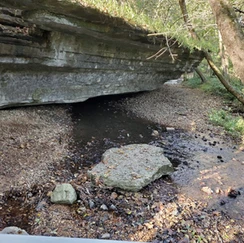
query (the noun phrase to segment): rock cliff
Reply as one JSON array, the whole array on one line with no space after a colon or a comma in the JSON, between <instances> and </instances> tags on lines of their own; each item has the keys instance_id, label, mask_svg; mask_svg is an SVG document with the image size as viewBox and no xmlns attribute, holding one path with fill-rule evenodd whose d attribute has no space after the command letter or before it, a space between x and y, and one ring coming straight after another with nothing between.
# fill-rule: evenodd
<instances>
[{"instance_id":1,"label":"rock cliff","mask_svg":"<svg viewBox=\"0 0 244 243\"><path fill-rule=\"evenodd\" d=\"M121 19L112 17L101 13L95 9L87 8L74 1L46 0L25 0L21 1L9 0L1 0L0 7L0 107L54 103L67 103L83 101L91 97L113 94L151 90L158 88L167 80L179 78L183 72L191 71L202 59L201 53L197 51L191 53L187 48L181 47L173 39L168 43L164 37L149 37L148 32L130 25ZM168 51L158 58L148 58L170 44L170 50L174 55L174 61Z\"/></svg>"}]
</instances>

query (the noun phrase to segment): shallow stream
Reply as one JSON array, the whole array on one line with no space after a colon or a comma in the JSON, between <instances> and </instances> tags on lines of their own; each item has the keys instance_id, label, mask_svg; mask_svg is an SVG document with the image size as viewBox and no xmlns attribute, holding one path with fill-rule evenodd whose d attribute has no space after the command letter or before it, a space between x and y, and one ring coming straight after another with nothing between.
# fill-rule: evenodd
<instances>
[{"instance_id":1,"label":"shallow stream","mask_svg":"<svg viewBox=\"0 0 244 243\"><path fill-rule=\"evenodd\" d=\"M60 168L53 168L57 171L68 170L70 178L63 178L67 181L76 177L83 171L89 169L95 164L100 162L101 156L107 149L124 145L136 143L144 143L158 146L164 149L165 155L173 164L175 171L171 177L164 178L166 183L169 181L177 188L179 194L184 194L194 199L203 201L208 203L210 209L220 211L235 219L244 221L244 151L240 151L235 147L231 146L219 136L209 131L205 134L201 133L191 133L177 128L171 129L159 124L137 117L126 110L122 104L125 100L136 95L136 94L124 96L111 96L94 98L82 103L72 105L72 116L74 124L73 137L75 146L70 156ZM0 220L0 226L12 225L16 225L27 230L31 227L38 205L43 202L41 198L46 196L38 186L27 193L23 192L20 196L15 192L10 192L3 204L2 212L5 212ZM228 190L235 189L238 193L236 197L232 197L228 196ZM28 204L26 194L32 196L34 201ZM44 206L48 204L48 200L44 199ZM157 185L164 185L161 178L161 182ZM169 189L165 186L163 186L164 191ZM38 224L35 219L34 224ZM161 190L162 194L166 193ZM153 184L148 187L153 187Z\"/></svg>"},{"instance_id":2,"label":"shallow stream","mask_svg":"<svg viewBox=\"0 0 244 243\"><path fill-rule=\"evenodd\" d=\"M130 98L130 96L108 96L91 99L85 102L73 105L74 134L74 138L76 145L76 155L74 160L78 163L73 163L70 169L76 172L84 167L88 168L96 163L100 162L101 156L107 149L124 145L136 143L144 143L158 146L164 149L165 155L172 163L175 168L175 172L171 176L172 181L178 186L181 192L193 197L207 202L214 209L222 210L229 213L236 218L243 219L244 215L244 183L242 173L244 174L244 166L240 163L244 154L243 150L238 152L236 147L229 146L228 142L222 140L210 131L206 134L200 133L191 133L178 129L170 129L162 125L137 117L124 109L122 104L124 100ZM231 188L236 190L241 194L234 198L227 197L228 192Z\"/></svg>"}]
</instances>

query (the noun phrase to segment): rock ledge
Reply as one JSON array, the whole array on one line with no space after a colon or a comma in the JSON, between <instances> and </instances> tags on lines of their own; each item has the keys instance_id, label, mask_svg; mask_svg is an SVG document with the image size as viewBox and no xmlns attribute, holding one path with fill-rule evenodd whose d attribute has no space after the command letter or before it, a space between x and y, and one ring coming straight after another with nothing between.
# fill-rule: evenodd
<instances>
[{"instance_id":1,"label":"rock ledge","mask_svg":"<svg viewBox=\"0 0 244 243\"><path fill-rule=\"evenodd\" d=\"M169 44L163 36L153 38L148 36L149 32L130 25L121 19L104 14L95 9L86 8L77 1L40 0L25 0L21 1L9 0L3 0L0 4L0 24L2 31L0 31L0 107L5 107L25 105L33 105L53 103L68 103L84 101L89 98L98 96L152 90L159 88L168 80L179 78L182 73L191 71L202 61L202 53L198 51L191 52L189 49L182 47L174 40ZM168 51L157 60L148 58L156 53L163 47L167 48L167 44L171 45L171 51L177 58L173 61Z\"/></svg>"}]
</instances>

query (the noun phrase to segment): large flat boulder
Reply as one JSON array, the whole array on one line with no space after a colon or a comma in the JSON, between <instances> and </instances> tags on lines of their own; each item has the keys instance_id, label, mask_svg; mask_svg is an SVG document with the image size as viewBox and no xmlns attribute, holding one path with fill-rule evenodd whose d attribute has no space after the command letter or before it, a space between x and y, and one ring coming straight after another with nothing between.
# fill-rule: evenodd
<instances>
[{"instance_id":1,"label":"large flat boulder","mask_svg":"<svg viewBox=\"0 0 244 243\"><path fill-rule=\"evenodd\" d=\"M95 166L92 170L88 171L88 174L96 181L101 180L105 186L118 188L129 191L138 191L153 181L165 175L170 175L173 171L173 167L171 163L164 155L163 149L155 146L144 144L133 144L117 148L113 148L108 150L103 154L101 162Z\"/></svg>"},{"instance_id":2,"label":"large flat boulder","mask_svg":"<svg viewBox=\"0 0 244 243\"><path fill-rule=\"evenodd\" d=\"M180 78L181 74L190 71L200 63L203 57L201 52L197 51L193 52L181 46L173 39L169 44L164 37L149 37L147 31L128 24L121 19L112 17L93 9L84 7L79 1L40 0L25 0L21 1L9 0L2 0L0 4L0 23L1 27L0 36L0 107L6 107L24 105L34 105L52 103L66 103L79 102L96 96L153 90L161 87L167 80ZM147 58L171 44L171 51L177 59L172 60L170 53L166 52L156 60Z\"/></svg>"}]
</instances>

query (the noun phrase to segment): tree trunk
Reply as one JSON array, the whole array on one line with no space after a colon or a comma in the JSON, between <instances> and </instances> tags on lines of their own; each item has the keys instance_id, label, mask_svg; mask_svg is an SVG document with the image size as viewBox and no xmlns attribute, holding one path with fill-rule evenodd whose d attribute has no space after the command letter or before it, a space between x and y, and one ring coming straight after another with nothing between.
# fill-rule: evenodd
<instances>
[{"instance_id":1,"label":"tree trunk","mask_svg":"<svg viewBox=\"0 0 244 243\"><path fill-rule=\"evenodd\" d=\"M244 95L233 87L231 85L228 79L229 78L224 77L224 76L220 70L215 64L210 54L206 50L202 50L204 54L204 56L208 63L211 68L220 81L229 92L234 96L244 105ZM189 20L188 14L186 6L185 0L179 0L179 2L183 16L184 16L184 20L186 24L190 34L191 34L192 38L198 39L200 42L200 39ZM214 0L209 0L212 1Z\"/></svg>"},{"instance_id":2,"label":"tree trunk","mask_svg":"<svg viewBox=\"0 0 244 243\"><path fill-rule=\"evenodd\" d=\"M244 105L244 95L233 87L228 80L222 73L218 67L215 64L211 56L208 52L205 51L204 54L204 56L208 63L211 68L220 81L229 92L234 96Z\"/></svg>"},{"instance_id":3,"label":"tree trunk","mask_svg":"<svg viewBox=\"0 0 244 243\"><path fill-rule=\"evenodd\" d=\"M221 68L224 76L227 77L228 77L229 73L229 58L226 52L226 49L224 45L223 44L222 37L220 33L220 31L218 31L219 35L219 54L221 62Z\"/></svg>"},{"instance_id":4,"label":"tree trunk","mask_svg":"<svg viewBox=\"0 0 244 243\"><path fill-rule=\"evenodd\" d=\"M233 64L235 72L244 84L244 64L243 66L244 60L244 34L242 30L240 25L237 20L237 17L234 10L230 5L227 0L209 0L211 7L216 19L217 25L222 37L223 43L225 46L231 60Z\"/></svg>"},{"instance_id":5,"label":"tree trunk","mask_svg":"<svg viewBox=\"0 0 244 243\"><path fill-rule=\"evenodd\" d=\"M207 80L204 75L200 70L199 68L195 68L196 73L197 73L200 78L202 82L202 83L206 83L207 81Z\"/></svg>"}]
</instances>

